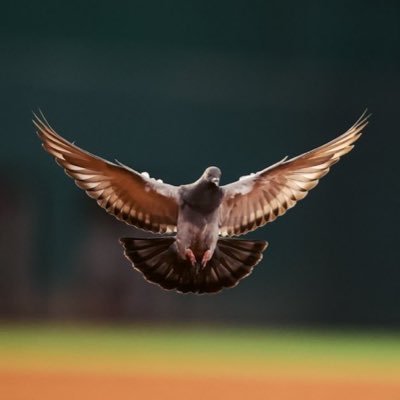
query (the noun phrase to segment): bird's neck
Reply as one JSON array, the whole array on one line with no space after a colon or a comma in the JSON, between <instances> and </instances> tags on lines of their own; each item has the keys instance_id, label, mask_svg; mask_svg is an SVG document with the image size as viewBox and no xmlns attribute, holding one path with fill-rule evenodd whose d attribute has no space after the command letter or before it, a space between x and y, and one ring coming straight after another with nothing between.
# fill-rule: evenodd
<instances>
[{"instance_id":1,"label":"bird's neck","mask_svg":"<svg viewBox=\"0 0 400 400\"><path fill-rule=\"evenodd\" d=\"M183 199L186 204L193 208L210 212L218 208L221 203L222 199L222 189L218 186L211 182L203 181L196 185L185 194Z\"/></svg>"}]
</instances>

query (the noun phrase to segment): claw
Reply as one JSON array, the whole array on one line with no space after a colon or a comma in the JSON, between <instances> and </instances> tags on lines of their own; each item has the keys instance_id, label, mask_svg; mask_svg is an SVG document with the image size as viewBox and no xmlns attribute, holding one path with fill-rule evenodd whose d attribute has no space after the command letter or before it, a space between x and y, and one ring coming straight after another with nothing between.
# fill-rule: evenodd
<instances>
[{"instance_id":1,"label":"claw","mask_svg":"<svg viewBox=\"0 0 400 400\"><path fill-rule=\"evenodd\" d=\"M209 260L211 260L213 254L212 253L209 249L204 252L201 263L203 269L205 268Z\"/></svg>"},{"instance_id":2,"label":"claw","mask_svg":"<svg viewBox=\"0 0 400 400\"><path fill-rule=\"evenodd\" d=\"M193 252L190 248L187 248L185 251L185 255L187 260L188 259L194 268L197 263L197 261L195 256Z\"/></svg>"}]
</instances>

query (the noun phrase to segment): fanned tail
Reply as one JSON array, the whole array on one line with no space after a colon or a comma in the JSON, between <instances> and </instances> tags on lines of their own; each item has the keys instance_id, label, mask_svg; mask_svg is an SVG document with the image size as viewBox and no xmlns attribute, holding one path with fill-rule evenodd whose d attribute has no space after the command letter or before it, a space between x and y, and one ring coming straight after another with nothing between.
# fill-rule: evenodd
<instances>
[{"instance_id":1,"label":"fanned tail","mask_svg":"<svg viewBox=\"0 0 400 400\"><path fill-rule=\"evenodd\" d=\"M176 250L174 237L164 237L147 239L127 238L119 239L125 250L125 256L133 263L133 267L144 275L145 279L166 289L186 293L190 292L199 294L206 293L215 293L225 288L236 286L240 280L249 275L262 258L262 253L268 245L265 241L259 241L236 239L219 239L212 258L204 269L199 265L193 266L187 261L180 258Z\"/></svg>"}]
</instances>

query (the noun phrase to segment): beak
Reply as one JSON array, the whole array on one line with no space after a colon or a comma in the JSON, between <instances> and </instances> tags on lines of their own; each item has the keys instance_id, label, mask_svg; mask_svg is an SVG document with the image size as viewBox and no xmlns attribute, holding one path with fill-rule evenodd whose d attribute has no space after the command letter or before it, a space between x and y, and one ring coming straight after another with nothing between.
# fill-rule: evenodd
<instances>
[{"instance_id":1,"label":"beak","mask_svg":"<svg viewBox=\"0 0 400 400\"><path fill-rule=\"evenodd\" d=\"M217 185L218 184L220 179L216 177L215 177L211 179L211 183L212 182Z\"/></svg>"}]
</instances>

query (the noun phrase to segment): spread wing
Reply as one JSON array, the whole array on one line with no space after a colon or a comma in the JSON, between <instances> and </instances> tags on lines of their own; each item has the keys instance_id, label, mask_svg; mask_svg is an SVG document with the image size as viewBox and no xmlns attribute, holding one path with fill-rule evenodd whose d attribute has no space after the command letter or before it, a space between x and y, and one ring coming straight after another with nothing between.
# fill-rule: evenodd
<instances>
[{"instance_id":1,"label":"spread wing","mask_svg":"<svg viewBox=\"0 0 400 400\"><path fill-rule=\"evenodd\" d=\"M77 186L82 189L109 213L128 224L157 233L175 232L178 213L178 188L149 177L148 174L141 174L121 164L114 164L81 149L60 136L52 129L45 119L42 120L35 114L33 122L37 129L38 135L42 141L44 149L54 157L56 161L75 182Z\"/></svg>"},{"instance_id":2,"label":"spread wing","mask_svg":"<svg viewBox=\"0 0 400 400\"><path fill-rule=\"evenodd\" d=\"M340 157L347 153L354 147L354 143L361 135L364 128L368 122L365 114L345 133L328 143L304 154L288 160L284 159L276 164L263 170L222 187L224 195L220 210L220 236L234 236L246 233L275 220L307 195L309 191L317 185L320 178L328 173L332 165L339 161Z\"/></svg>"}]
</instances>

